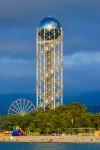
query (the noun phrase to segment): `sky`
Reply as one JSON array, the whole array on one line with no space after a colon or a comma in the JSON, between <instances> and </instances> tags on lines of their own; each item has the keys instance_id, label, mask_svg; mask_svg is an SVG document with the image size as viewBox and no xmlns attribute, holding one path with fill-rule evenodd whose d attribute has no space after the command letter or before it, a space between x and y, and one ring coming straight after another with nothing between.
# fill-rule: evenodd
<instances>
[{"instance_id":1,"label":"sky","mask_svg":"<svg viewBox=\"0 0 100 150\"><path fill-rule=\"evenodd\" d=\"M100 0L49 0L51 1L45 0L0 0L0 94L9 93L36 93L36 87L35 83L36 77L36 66L35 68L36 62L36 29L40 22L44 17L49 16L56 17L60 22L63 28L64 36L63 43L64 65L64 95L71 95L83 93L85 92L100 91Z\"/></svg>"}]
</instances>

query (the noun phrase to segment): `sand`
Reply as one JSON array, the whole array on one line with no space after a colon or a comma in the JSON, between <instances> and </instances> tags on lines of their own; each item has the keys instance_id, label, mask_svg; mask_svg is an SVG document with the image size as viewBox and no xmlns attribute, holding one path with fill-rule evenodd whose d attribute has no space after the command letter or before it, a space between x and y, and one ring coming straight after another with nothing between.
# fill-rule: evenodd
<instances>
[{"instance_id":1,"label":"sand","mask_svg":"<svg viewBox=\"0 0 100 150\"><path fill-rule=\"evenodd\" d=\"M0 142L47 142L62 143L100 143L100 137L90 136L85 136L73 135L70 135L66 136L21 136L17 137L7 136L1 136L0 138Z\"/></svg>"}]
</instances>

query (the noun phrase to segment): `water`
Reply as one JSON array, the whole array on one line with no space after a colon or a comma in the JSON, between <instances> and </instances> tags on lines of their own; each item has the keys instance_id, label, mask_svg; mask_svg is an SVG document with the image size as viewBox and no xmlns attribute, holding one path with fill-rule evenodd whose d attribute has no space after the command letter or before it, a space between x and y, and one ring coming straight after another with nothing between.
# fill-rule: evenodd
<instances>
[{"instance_id":1,"label":"water","mask_svg":"<svg viewBox=\"0 0 100 150\"><path fill-rule=\"evenodd\" d=\"M55 143L57 144L53 143L0 143L0 150L100 150L100 144L61 144Z\"/></svg>"}]
</instances>

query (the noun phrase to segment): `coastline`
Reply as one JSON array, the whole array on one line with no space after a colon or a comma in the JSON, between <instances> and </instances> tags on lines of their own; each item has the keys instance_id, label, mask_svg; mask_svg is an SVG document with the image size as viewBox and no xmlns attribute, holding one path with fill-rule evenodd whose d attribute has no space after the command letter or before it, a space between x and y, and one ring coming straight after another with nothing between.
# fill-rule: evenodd
<instances>
[{"instance_id":1,"label":"coastline","mask_svg":"<svg viewBox=\"0 0 100 150\"><path fill-rule=\"evenodd\" d=\"M72 135L69 135L65 136L20 136L16 137L8 136L1 136L0 138L0 142L26 142L41 143L100 143L100 137L90 136L86 136Z\"/></svg>"}]
</instances>

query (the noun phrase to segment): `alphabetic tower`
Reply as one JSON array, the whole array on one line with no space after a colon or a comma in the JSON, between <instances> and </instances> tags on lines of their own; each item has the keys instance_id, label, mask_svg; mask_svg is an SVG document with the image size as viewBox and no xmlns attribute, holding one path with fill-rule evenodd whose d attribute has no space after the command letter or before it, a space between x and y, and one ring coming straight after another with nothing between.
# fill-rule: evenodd
<instances>
[{"instance_id":1,"label":"alphabetic tower","mask_svg":"<svg viewBox=\"0 0 100 150\"><path fill-rule=\"evenodd\" d=\"M36 66L37 82L36 80L37 99L36 101L37 107L41 107L45 110L46 107L50 108L55 110L56 107L63 104L63 33L62 28L59 22L56 18L48 17L46 17L41 21L39 26L37 28L37 34L36 32L37 40L36 38L37 46L37 53Z\"/></svg>"}]
</instances>

